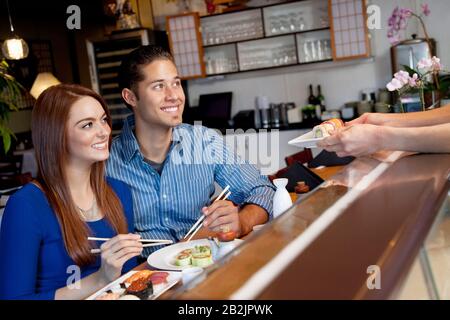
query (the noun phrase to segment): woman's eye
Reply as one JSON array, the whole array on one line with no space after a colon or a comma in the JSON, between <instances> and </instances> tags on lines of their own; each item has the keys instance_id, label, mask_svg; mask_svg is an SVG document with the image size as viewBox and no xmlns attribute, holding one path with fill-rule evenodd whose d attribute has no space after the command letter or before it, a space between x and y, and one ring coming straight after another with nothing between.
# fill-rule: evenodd
<instances>
[{"instance_id":1,"label":"woman's eye","mask_svg":"<svg viewBox=\"0 0 450 320\"><path fill-rule=\"evenodd\" d=\"M82 128L88 128L92 127L92 122L90 122L82 126Z\"/></svg>"},{"instance_id":2,"label":"woman's eye","mask_svg":"<svg viewBox=\"0 0 450 320\"><path fill-rule=\"evenodd\" d=\"M102 119L102 122L106 123L108 121L108 117L106 117Z\"/></svg>"}]
</instances>

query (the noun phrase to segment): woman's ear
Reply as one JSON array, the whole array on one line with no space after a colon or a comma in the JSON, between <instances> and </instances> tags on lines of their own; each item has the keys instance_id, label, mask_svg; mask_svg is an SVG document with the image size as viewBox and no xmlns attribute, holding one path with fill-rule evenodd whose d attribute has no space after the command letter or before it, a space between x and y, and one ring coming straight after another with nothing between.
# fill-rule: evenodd
<instances>
[{"instance_id":1,"label":"woman's ear","mask_svg":"<svg viewBox=\"0 0 450 320\"><path fill-rule=\"evenodd\" d=\"M126 102L128 104L132 106L132 107L136 107L137 103L137 98L133 91L127 88L124 88L122 91L122 97Z\"/></svg>"}]
</instances>

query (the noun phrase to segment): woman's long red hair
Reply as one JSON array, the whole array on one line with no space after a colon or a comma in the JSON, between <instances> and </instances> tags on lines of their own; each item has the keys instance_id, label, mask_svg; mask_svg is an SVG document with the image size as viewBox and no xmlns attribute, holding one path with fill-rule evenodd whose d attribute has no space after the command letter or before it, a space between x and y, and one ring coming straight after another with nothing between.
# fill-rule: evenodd
<instances>
[{"instance_id":1,"label":"woman's long red hair","mask_svg":"<svg viewBox=\"0 0 450 320\"><path fill-rule=\"evenodd\" d=\"M89 96L97 100L102 106L108 118L108 123L111 128L111 123L109 111L102 97L90 89L75 84L63 84L51 87L43 92L37 100L32 113L32 136L39 172L37 179L58 219L66 248L70 257L80 266L85 266L95 262L95 257L90 252L91 247L87 237L92 234L86 222L82 220L70 193L64 169L67 162L68 153L66 128L70 110L75 102L85 96ZM101 161L93 164L91 169L90 182L99 208L110 225L118 233L127 233L127 224L120 200L105 179L105 162ZM109 147L111 143L111 134L109 140Z\"/></svg>"}]
</instances>

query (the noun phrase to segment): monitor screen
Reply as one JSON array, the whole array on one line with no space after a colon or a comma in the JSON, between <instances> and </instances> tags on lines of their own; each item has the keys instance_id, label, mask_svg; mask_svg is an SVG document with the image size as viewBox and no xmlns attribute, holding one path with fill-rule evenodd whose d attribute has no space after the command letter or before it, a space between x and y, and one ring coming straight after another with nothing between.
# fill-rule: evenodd
<instances>
[{"instance_id":1,"label":"monitor screen","mask_svg":"<svg viewBox=\"0 0 450 320\"><path fill-rule=\"evenodd\" d=\"M217 122L218 121L222 121L225 123L230 119L231 113L232 96L232 92L225 92L221 93L208 94L200 95L199 100L199 107L200 115L205 123L212 121Z\"/></svg>"}]
</instances>

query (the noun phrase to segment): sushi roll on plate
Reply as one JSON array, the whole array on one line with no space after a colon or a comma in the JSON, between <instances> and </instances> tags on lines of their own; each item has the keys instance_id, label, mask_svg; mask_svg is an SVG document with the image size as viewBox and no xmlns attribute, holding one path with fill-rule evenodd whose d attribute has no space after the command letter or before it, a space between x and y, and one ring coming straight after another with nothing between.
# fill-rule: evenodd
<instances>
[{"instance_id":1,"label":"sushi roll on plate","mask_svg":"<svg viewBox=\"0 0 450 320\"><path fill-rule=\"evenodd\" d=\"M340 128L344 127L344 122L340 119L335 118L325 121L319 125L314 127L314 129L300 136L289 141L288 144L302 148L317 148L317 143L326 137L330 136L331 132Z\"/></svg>"},{"instance_id":2,"label":"sushi roll on plate","mask_svg":"<svg viewBox=\"0 0 450 320\"><path fill-rule=\"evenodd\" d=\"M345 126L341 119L334 118L323 122L323 123L313 128L314 138L321 138L325 137L330 136L331 132Z\"/></svg>"}]
</instances>

